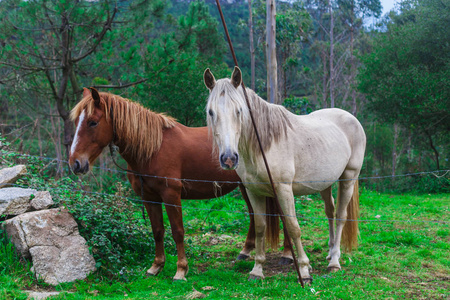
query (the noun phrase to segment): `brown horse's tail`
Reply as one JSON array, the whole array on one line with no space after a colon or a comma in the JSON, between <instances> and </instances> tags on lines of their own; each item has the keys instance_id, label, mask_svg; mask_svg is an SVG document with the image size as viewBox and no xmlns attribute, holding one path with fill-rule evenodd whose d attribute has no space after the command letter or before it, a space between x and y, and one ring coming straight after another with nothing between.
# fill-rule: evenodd
<instances>
[{"instance_id":1,"label":"brown horse's tail","mask_svg":"<svg viewBox=\"0 0 450 300\"><path fill-rule=\"evenodd\" d=\"M359 185L357 179L354 186L353 194L349 203L347 207L347 220L353 220L351 221L346 221L343 229L341 242L347 252L351 252L351 250L357 246L358 227L359 209ZM339 186L340 189L340 183ZM339 190L338 193L339 196Z\"/></svg>"},{"instance_id":2,"label":"brown horse's tail","mask_svg":"<svg viewBox=\"0 0 450 300\"><path fill-rule=\"evenodd\" d=\"M279 212L276 205L274 197L266 197L266 222L267 226L266 235L266 240L271 249L278 249L279 245L279 235L280 229L279 216Z\"/></svg>"}]
</instances>

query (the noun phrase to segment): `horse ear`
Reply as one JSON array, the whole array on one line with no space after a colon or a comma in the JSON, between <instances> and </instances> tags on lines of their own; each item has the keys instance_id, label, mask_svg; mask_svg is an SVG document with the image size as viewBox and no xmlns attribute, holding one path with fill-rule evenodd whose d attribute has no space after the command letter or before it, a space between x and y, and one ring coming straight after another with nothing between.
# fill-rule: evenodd
<instances>
[{"instance_id":1,"label":"horse ear","mask_svg":"<svg viewBox=\"0 0 450 300\"><path fill-rule=\"evenodd\" d=\"M83 94L82 96L83 98L87 97L91 95L91 92L89 91L90 90L84 87L83 90Z\"/></svg>"},{"instance_id":2,"label":"horse ear","mask_svg":"<svg viewBox=\"0 0 450 300\"><path fill-rule=\"evenodd\" d=\"M214 87L216 83L216 81L213 74L212 73L209 68L207 68L204 73L204 83L209 90L212 90Z\"/></svg>"},{"instance_id":3,"label":"horse ear","mask_svg":"<svg viewBox=\"0 0 450 300\"><path fill-rule=\"evenodd\" d=\"M99 107L100 105L100 97L99 93L95 88L91 87L90 89L91 89L92 98L93 98L95 106Z\"/></svg>"},{"instance_id":4,"label":"horse ear","mask_svg":"<svg viewBox=\"0 0 450 300\"><path fill-rule=\"evenodd\" d=\"M231 82L234 87L237 88L241 85L242 79L242 74L240 69L238 68L240 67L235 66L234 70L231 77Z\"/></svg>"}]
</instances>

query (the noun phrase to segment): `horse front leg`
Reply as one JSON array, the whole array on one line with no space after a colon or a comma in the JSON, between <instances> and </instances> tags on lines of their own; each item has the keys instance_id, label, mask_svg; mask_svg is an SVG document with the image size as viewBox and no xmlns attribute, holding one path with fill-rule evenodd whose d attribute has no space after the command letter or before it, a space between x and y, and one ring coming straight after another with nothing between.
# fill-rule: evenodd
<instances>
[{"instance_id":1,"label":"horse front leg","mask_svg":"<svg viewBox=\"0 0 450 300\"><path fill-rule=\"evenodd\" d=\"M295 247L297 251L298 258L297 259L300 273L304 282L307 283L312 283L312 278L309 272L311 268L309 259L304 251L301 240L301 231L296 215L295 206L295 202L292 190L292 186L287 184L280 184L277 190L280 206L282 210L285 217L285 225L288 232L290 236L293 240Z\"/></svg>"},{"instance_id":2,"label":"horse front leg","mask_svg":"<svg viewBox=\"0 0 450 300\"><path fill-rule=\"evenodd\" d=\"M188 271L188 264L185 252L184 241L184 230L182 217L181 198L181 187L180 192L174 191L166 191L163 199L171 227L173 238L176 244L178 260L177 263L177 270L173 280L186 280L185 276L187 275Z\"/></svg>"},{"instance_id":3,"label":"horse front leg","mask_svg":"<svg viewBox=\"0 0 450 300\"><path fill-rule=\"evenodd\" d=\"M253 268L250 273L249 280L258 279L264 279L263 269L263 265L265 261L265 241L266 219L266 204L265 197L259 197L254 195L251 191L247 190L249 197L252 208L253 206L255 225L255 263Z\"/></svg>"},{"instance_id":4,"label":"horse front leg","mask_svg":"<svg viewBox=\"0 0 450 300\"><path fill-rule=\"evenodd\" d=\"M164 239L164 233L165 233L163 221L162 207L161 204L144 202L144 205L146 209L150 219L155 243L155 258L153 263L151 267L147 272L147 276L155 276L159 274L162 270L165 264Z\"/></svg>"},{"instance_id":5,"label":"horse front leg","mask_svg":"<svg viewBox=\"0 0 450 300\"><path fill-rule=\"evenodd\" d=\"M246 190L242 183L239 187L242 195L248 208L249 213L250 221L249 227L244 247L239 254L237 258L237 260L245 260L250 257L250 253L255 247L255 223L254 212L251 204Z\"/></svg>"}]
</instances>

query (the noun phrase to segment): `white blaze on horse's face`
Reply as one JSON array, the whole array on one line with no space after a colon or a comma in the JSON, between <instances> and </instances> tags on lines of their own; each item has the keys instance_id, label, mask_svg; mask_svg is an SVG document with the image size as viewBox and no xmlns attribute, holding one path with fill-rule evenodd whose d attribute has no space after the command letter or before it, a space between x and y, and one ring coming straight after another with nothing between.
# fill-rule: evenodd
<instances>
[{"instance_id":1,"label":"white blaze on horse's face","mask_svg":"<svg viewBox=\"0 0 450 300\"><path fill-rule=\"evenodd\" d=\"M77 145L79 141L79 135L80 129L84 121L86 113L84 109L83 111L79 117L78 123L73 141L71 147L70 151L70 155L73 155L71 154L75 153Z\"/></svg>"},{"instance_id":2,"label":"white blaze on horse's face","mask_svg":"<svg viewBox=\"0 0 450 300\"><path fill-rule=\"evenodd\" d=\"M207 122L210 129L219 152L219 160L222 168L228 170L236 169L239 161L238 146L241 133L242 119L242 115L245 111L245 107L242 106L242 97L240 92L241 74L239 68L235 67L231 80L223 79L216 82L212 74L208 68L205 72L204 77L205 84L210 90L210 95L208 99L207 109Z\"/></svg>"},{"instance_id":3,"label":"white blaze on horse's face","mask_svg":"<svg viewBox=\"0 0 450 300\"><path fill-rule=\"evenodd\" d=\"M73 142L70 149L69 164L72 170L76 174L84 174L88 172L90 167L101 153L104 147L108 145L112 139L113 134L111 124L106 121L104 107L100 105L100 95L96 90L91 93L89 90L85 89L81 103L84 100L91 101L92 105L90 109L84 108L81 113L77 110L79 114L75 120L76 130Z\"/></svg>"}]
</instances>

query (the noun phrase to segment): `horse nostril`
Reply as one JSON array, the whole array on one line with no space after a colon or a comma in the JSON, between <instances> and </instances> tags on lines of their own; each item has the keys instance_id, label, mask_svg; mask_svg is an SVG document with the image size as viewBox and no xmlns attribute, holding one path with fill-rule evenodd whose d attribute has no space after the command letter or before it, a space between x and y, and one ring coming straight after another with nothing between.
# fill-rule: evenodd
<instances>
[{"instance_id":1,"label":"horse nostril","mask_svg":"<svg viewBox=\"0 0 450 300\"><path fill-rule=\"evenodd\" d=\"M87 173L89 170L89 162L87 162L83 168L82 172L85 173Z\"/></svg>"},{"instance_id":2,"label":"horse nostril","mask_svg":"<svg viewBox=\"0 0 450 300\"><path fill-rule=\"evenodd\" d=\"M78 172L81 168L81 164L80 164L79 160L75 160L74 167L73 165L73 170L74 172Z\"/></svg>"}]
</instances>

